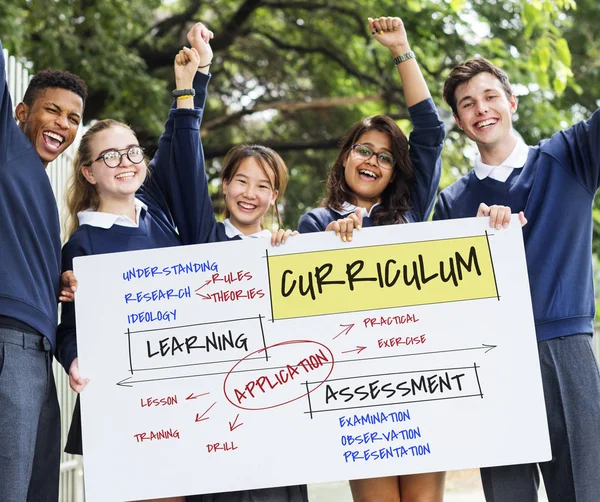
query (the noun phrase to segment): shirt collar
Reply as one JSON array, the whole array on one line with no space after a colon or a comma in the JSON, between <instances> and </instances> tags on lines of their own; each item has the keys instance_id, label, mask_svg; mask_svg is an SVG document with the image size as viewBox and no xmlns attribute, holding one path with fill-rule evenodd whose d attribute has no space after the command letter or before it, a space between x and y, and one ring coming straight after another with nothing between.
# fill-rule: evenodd
<instances>
[{"instance_id":1,"label":"shirt collar","mask_svg":"<svg viewBox=\"0 0 600 502\"><path fill-rule=\"evenodd\" d=\"M270 231L265 229L250 235L245 235L237 228L232 224L228 217L223 223L224 225L226 234L230 239L235 237L248 238L268 238L270 239L272 235Z\"/></svg>"},{"instance_id":2,"label":"shirt collar","mask_svg":"<svg viewBox=\"0 0 600 502\"><path fill-rule=\"evenodd\" d=\"M346 202L344 202L340 210L330 207L331 210L342 216L355 212L359 207L353 204ZM362 211L362 217L369 217L376 206L380 205L380 202L373 204L373 205L369 211L366 210L366 208L360 207Z\"/></svg>"},{"instance_id":3,"label":"shirt collar","mask_svg":"<svg viewBox=\"0 0 600 502\"><path fill-rule=\"evenodd\" d=\"M499 166L491 166L486 164L481 161L481 155L476 156L474 168L477 178L481 180L489 176L490 177L499 181L506 181L513 169L522 168L528 159L529 148L522 138L518 137L516 145L506 159Z\"/></svg>"},{"instance_id":4,"label":"shirt collar","mask_svg":"<svg viewBox=\"0 0 600 502\"><path fill-rule=\"evenodd\" d=\"M136 217L136 221L133 221L128 217L124 215L120 215L96 211L89 209L82 211L77 214L80 226L86 224L95 227L108 229L115 225L134 228L138 228L142 209L147 210L147 205L135 197L134 201Z\"/></svg>"}]
</instances>

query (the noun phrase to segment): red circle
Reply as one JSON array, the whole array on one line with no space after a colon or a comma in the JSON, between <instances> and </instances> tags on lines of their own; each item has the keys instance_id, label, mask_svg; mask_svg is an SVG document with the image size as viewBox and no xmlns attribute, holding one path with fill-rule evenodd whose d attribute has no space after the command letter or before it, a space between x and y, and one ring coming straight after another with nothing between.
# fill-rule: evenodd
<instances>
[{"instance_id":1,"label":"red circle","mask_svg":"<svg viewBox=\"0 0 600 502\"><path fill-rule=\"evenodd\" d=\"M334 357L332 351L325 345L319 342L308 340L289 340L272 345L268 347L264 347L253 352L247 355L236 363L227 374L224 380L223 391L226 398L232 405L240 409L254 411L276 408L295 401L304 397L316 390L325 383L333 371L334 365ZM248 358L252 356L273 348L290 344L296 344L298 343L311 343L319 345L325 349L330 354L331 360L331 367L329 372L327 375L319 385L299 396L285 402L270 406L258 408L249 408L241 406L232 401L228 396L226 387L228 378L240 364Z\"/></svg>"}]
</instances>

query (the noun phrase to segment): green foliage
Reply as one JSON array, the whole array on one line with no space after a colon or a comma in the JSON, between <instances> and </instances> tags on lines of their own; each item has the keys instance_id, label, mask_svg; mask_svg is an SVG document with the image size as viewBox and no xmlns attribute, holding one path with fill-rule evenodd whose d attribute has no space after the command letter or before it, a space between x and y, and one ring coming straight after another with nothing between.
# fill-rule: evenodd
<instances>
[{"instance_id":1,"label":"green foliage","mask_svg":"<svg viewBox=\"0 0 600 502\"><path fill-rule=\"evenodd\" d=\"M3 0L0 6L0 31L3 42L10 51L33 60L36 70L46 66L68 68L86 79L92 91L86 111L86 120L110 116L131 123L150 151L155 144L170 104L173 56L185 42L185 33L195 21L204 21L215 33L212 78L202 131L209 177L218 177L221 158L231 145L241 142L258 142L274 146L285 159L293 175L285 199L285 225L294 228L300 215L316 204L323 193L323 179L336 156L339 139L351 124L367 115L385 113L402 122L408 117L400 81L387 50L373 40L367 28L366 18L384 14L401 16L432 94L448 120L449 133L444 154L443 187L468 170L472 150L455 128L441 97L443 81L454 64L479 52L507 71L521 96L516 128L530 144L596 109L598 90L598 8L593 0L509 0L377 0L346 0L173 0L162 4L160 0Z\"/></svg>"}]
</instances>

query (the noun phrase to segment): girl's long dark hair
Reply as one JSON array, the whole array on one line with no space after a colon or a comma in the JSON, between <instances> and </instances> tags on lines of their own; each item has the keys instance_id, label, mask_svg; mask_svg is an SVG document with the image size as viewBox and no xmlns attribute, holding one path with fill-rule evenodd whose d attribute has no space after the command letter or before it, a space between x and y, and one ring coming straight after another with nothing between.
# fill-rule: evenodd
<instances>
[{"instance_id":1,"label":"girl's long dark hair","mask_svg":"<svg viewBox=\"0 0 600 502\"><path fill-rule=\"evenodd\" d=\"M364 133L374 130L389 135L391 142L391 149L395 162L392 179L381 195L381 204L374 209L372 216L374 225L392 224L404 221L403 215L411 208L410 191L415 181L414 169L409 157L408 140L394 120L384 115L378 115L361 120L348 129L342 139L338 156L331 168L326 183L326 194L321 202L321 206L327 206L340 211L344 202L355 203L356 199L354 194L346 183L344 172L344 164L351 152L352 147Z\"/></svg>"}]
</instances>

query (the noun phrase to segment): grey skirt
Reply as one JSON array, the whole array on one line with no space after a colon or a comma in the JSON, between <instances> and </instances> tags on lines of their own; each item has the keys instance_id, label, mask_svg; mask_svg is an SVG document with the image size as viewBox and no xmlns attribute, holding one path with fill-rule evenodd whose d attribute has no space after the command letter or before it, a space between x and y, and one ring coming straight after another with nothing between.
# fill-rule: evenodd
<instances>
[{"instance_id":1,"label":"grey skirt","mask_svg":"<svg viewBox=\"0 0 600 502\"><path fill-rule=\"evenodd\" d=\"M189 496L185 498L187 502L308 502L307 485L301 485L299 486L281 487L242 491L223 493Z\"/></svg>"}]
</instances>

